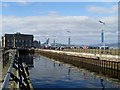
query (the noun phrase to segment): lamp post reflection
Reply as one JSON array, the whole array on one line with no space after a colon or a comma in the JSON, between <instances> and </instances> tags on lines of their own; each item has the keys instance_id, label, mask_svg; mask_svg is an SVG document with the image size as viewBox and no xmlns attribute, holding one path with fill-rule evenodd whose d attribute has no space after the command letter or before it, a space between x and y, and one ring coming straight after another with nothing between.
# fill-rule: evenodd
<instances>
[{"instance_id":1,"label":"lamp post reflection","mask_svg":"<svg viewBox=\"0 0 120 90\"><path fill-rule=\"evenodd\" d=\"M71 67L69 67L68 71L68 75L70 75L71 69Z\"/></svg>"}]
</instances>

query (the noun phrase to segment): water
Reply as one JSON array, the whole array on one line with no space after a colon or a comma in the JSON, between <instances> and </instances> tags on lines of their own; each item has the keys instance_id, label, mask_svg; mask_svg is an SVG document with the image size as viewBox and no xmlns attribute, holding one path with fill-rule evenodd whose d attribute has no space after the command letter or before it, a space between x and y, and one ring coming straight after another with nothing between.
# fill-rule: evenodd
<instances>
[{"instance_id":1,"label":"water","mask_svg":"<svg viewBox=\"0 0 120 90\"><path fill-rule=\"evenodd\" d=\"M90 72L84 69L78 68L71 65L56 61L52 59L47 58L42 56L34 56L33 61L33 67L29 67L30 74L30 78L32 82L33 87L36 88L120 88L120 81L115 79L108 78L104 76L95 74L94 72Z\"/></svg>"}]
</instances>

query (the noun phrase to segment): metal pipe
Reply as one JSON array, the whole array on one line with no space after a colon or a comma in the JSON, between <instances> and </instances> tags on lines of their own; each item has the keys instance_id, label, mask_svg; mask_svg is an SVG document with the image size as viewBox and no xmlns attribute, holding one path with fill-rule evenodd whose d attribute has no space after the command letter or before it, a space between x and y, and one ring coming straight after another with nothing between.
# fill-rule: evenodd
<instances>
[{"instance_id":1,"label":"metal pipe","mask_svg":"<svg viewBox=\"0 0 120 90\"><path fill-rule=\"evenodd\" d=\"M6 75L3 83L1 87L1 90L7 88L8 86L8 85L10 78L10 73L12 72L14 61L15 57L15 53L12 53L12 60L9 68Z\"/></svg>"}]
</instances>

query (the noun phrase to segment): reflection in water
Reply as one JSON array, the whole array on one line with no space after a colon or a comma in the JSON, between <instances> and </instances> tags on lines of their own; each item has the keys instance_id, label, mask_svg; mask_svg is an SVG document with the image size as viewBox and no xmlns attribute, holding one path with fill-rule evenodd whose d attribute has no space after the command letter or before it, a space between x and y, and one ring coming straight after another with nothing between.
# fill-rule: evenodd
<instances>
[{"instance_id":1,"label":"reflection in water","mask_svg":"<svg viewBox=\"0 0 120 90\"><path fill-rule=\"evenodd\" d=\"M60 68L60 64L59 62L59 66Z\"/></svg>"},{"instance_id":2,"label":"reflection in water","mask_svg":"<svg viewBox=\"0 0 120 90\"><path fill-rule=\"evenodd\" d=\"M87 78L87 77L86 73L82 73L84 74L84 80L88 79Z\"/></svg>"},{"instance_id":3,"label":"reflection in water","mask_svg":"<svg viewBox=\"0 0 120 90\"><path fill-rule=\"evenodd\" d=\"M104 80L102 79L100 79L102 88L102 90L104 90L105 86L103 83L104 83Z\"/></svg>"},{"instance_id":4,"label":"reflection in water","mask_svg":"<svg viewBox=\"0 0 120 90\"><path fill-rule=\"evenodd\" d=\"M39 58L40 61L40 56L38 56Z\"/></svg>"},{"instance_id":5,"label":"reflection in water","mask_svg":"<svg viewBox=\"0 0 120 90\"><path fill-rule=\"evenodd\" d=\"M24 54L26 55L20 55L20 60L22 60L22 62L27 63L25 64L29 67L34 67L33 58L33 56L29 54Z\"/></svg>"},{"instance_id":6,"label":"reflection in water","mask_svg":"<svg viewBox=\"0 0 120 90\"><path fill-rule=\"evenodd\" d=\"M33 87L38 88L102 88L104 90L106 88L115 88L119 87L120 89L120 84L117 83L120 83L119 81L114 81L108 78L98 75L94 74L96 73L90 72L89 71L79 68L77 68L69 64L62 63L42 56L36 56L34 59L34 68L33 68L29 70L30 72L30 78L32 82L33 86Z\"/></svg>"},{"instance_id":7,"label":"reflection in water","mask_svg":"<svg viewBox=\"0 0 120 90\"><path fill-rule=\"evenodd\" d=\"M55 69L55 62L53 62L53 65Z\"/></svg>"},{"instance_id":8,"label":"reflection in water","mask_svg":"<svg viewBox=\"0 0 120 90\"><path fill-rule=\"evenodd\" d=\"M71 67L69 67L68 71L68 75L70 75Z\"/></svg>"}]
</instances>

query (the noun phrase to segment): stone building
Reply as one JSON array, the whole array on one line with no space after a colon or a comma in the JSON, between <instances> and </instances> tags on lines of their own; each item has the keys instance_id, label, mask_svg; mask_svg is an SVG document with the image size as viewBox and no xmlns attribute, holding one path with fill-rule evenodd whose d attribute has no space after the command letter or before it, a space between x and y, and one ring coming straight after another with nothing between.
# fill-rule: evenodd
<instances>
[{"instance_id":1,"label":"stone building","mask_svg":"<svg viewBox=\"0 0 120 90\"><path fill-rule=\"evenodd\" d=\"M16 34L4 34L4 36L2 36L2 47L5 48L31 48L33 45L33 35L24 34L18 33L14 33Z\"/></svg>"}]
</instances>

